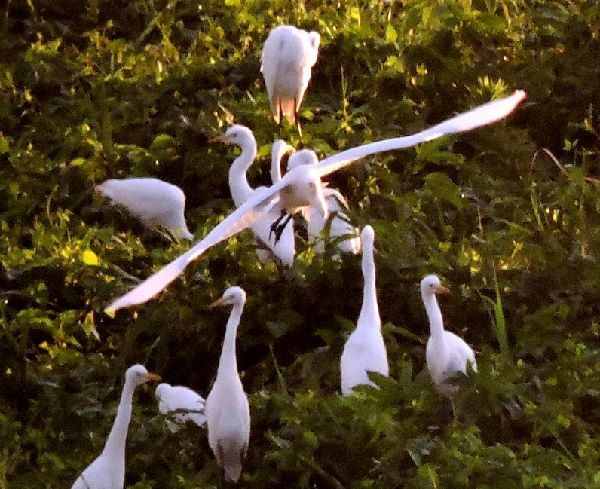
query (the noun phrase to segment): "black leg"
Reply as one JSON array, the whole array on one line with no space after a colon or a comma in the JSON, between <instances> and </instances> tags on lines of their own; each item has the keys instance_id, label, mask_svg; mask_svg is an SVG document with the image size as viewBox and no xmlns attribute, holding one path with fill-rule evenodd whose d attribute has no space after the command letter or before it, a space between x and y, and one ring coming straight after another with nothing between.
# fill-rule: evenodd
<instances>
[{"instance_id":1,"label":"black leg","mask_svg":"<svg viewBox=\"0 0 600 489\"><path fill-rule=\"evenodd\" d=\"M289 222L291 220L292 216L291 214L287 214L284 221L277 225L276 225L274 231L272 227L272 231L275 233L275 238L274 243L277 244L277 243L280 239L283 232L283 231ZM283 216L278 220L278 221L282 221Z\"/></svg>"},{"instance_id":2,"label":"black leg","mask_svg":"<svg viewBox=\"0 0 600 489\"><path fill-rule=\"evenodd\" d=\"M270 228L269 239L270 241L271 237L271 234L276 233L276 237L277 233L278 225L287 214L287 213L284 208L283 210L282 208L280 217L275 221L272 224ZM280 239L277 238L275 242L276 242Z\"/></svg>"}]
</instances>

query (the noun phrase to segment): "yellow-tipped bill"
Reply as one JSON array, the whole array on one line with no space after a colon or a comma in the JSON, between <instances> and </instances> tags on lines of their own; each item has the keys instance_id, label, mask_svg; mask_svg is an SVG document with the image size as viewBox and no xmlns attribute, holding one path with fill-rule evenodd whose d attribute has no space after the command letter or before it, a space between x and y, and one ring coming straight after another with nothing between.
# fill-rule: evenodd
<instances>
[{"instance_id":1,"label":"yellow-tipped bill","mask_svg":"<svg viewBox=\"0 0 600 489\"><path fill-rule=\"evenodd\" d=\"M210 139L209 140L210 143L220 142L224 142L223 143L228 141L228 137L226 134L222 134L222 135L217 136Z\"/></svg>"},{"instance_id":2,"label":"yellow-tipped bill","mask_svg":"<svg viewBox=\"0 0 600 489\"><path fill-rule=\"evenodd\" d=\"M446 287L441 285L437 285L433 288L436 294L449 294L451 293L449 289Z\"/></svg>"},{"instance_id":3,"label":"yellow-tipped bill","mask_svg":"<svg viewBox=\"0 0 600 489\"><path fill-rule=\"evenodd\" d=\"M227 304L226 300L222 297L221 298L211 303L209 306L211 309L215 307L227 305Z\"/></svg>"}]
</instances>

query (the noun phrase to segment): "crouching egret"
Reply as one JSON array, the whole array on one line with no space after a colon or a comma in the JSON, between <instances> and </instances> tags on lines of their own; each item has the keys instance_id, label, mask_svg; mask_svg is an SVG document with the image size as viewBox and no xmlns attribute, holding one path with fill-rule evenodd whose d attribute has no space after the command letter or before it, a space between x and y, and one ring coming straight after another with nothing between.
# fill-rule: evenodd
<instances>
[{"instance_id":1,"label":"crouching egret","mask_svg":"<svg viewBox=\"0 0 600 489\"><path fill-rule=\"evenodd\" d=\"M250 417L248 400L243 388L237 369L236 348L236 338L237 332L246 299L245 291L241 287L234 286L228 288L220 299L214 302L210 307L233 305L226 327L225 335L216 378L212 388L206 400L205 410L208 432L209 444L216 458L218 465L224 470L226 480L237 482L240 476L242 467L242 460L246 453L248 447L250 430Z\"/></svg>"},{"instance_id":2,"label":"crouching egret","mask_svg":"<svg viewBox=\"0 0 600 489\"><path fill-rule=\"evenodd\" d=\"M134 392L137 386L149 381L160 381L160 376L148 372L144 366L137 364L127 369L125 376L125 382L114 423L106 441L103 451L81 474L72 485L72 489L123 489L125 472L125 444L132 411L132 401Z\"/></svg>"},{"instance_id":3,"label":"crouching egret","mask_svg":"<svg viewBox=\"0 0 600 489\"><path fill-rule=\"evenodd\" d=\"M206 423L206 418L204 414L205 404L205 399L188 387L182 386L172 386L167 383L161 383L156 387L155 396L157 398L159 411L164 415L175 411L174 422L167 418L167 425L172 432L179 430L178 424L183 424L187 421L193 421L197 426L202 426Z\"/></svg>"},{"instance_id":4,"label":"crouching egret","mask_svg":"<svg viewBox=\"0 0 600 489\"><path fill-rule=\"evenodd\" d=\"M427 366L438 389L443 394L449 396L457 391L457 386L445 382L458 372L467 373L467 363L471 364L472 368L476 371L476 361L474 352L464 340L455 334L444 329L441 311L435 294L446 294L450 291L441 284L439 278L435 275L428 275L422 279L420 287L422 299L428 317L430 328L430 336L427 343L426 352L426 358Z\"/></svg>"},{"instance_id":5,"label":"crouching egret","mask_svg":"<svg viewBox=\"0 0 600 489\"><path fill-rule=\"evenodd\" d=\"M121 308L145 302L159 293L181 274L189 264L211 247L251 226L278 205L288 213L292 214L310 205L316 207L325 220L329 214L323 191L322 177L339 170L362 157L381 152L411 147L423 142L432 140L447 134L453 134L491 123L509 115L525 97L525 92L517 91L512 95L480 106L414 135L390 139L364 145L344 151L318 162L313 152L299 151L289 159L309 157L309 164L297 164L292 168L276 183L270 187L255 191L249 199L215 227L197 244L127 293L117 299L106 308L106 312L110 314ZM283 228L276 221L272 226L277 232Z\"/></svg>"},{"instance_id":6,"label":"crouching egret","mask_svg":"<svg viewBox=\"0 0 600 489\"><path fill-rule=\"evenodd\" d=\"M96 186L95 190L107 197L112 201L125 207L145 225L149 227L161 226L165 228L177 239L193 240L194 236L189 231L187 227L184 214L185 204L185 195L179 187L156 178L127 178L125 179L110 179Z\"/></svg>"},{"instance_id":7,"label":"crouching egret","mask_svg":"<svg viewBox=\"0 0 600 489\"><path fill-rule=\"evenodd\" d=\"M262 54L262 61L260 70L264 77L273 115L275 122L279 124L283 116L292 124L296 124L297 113L300 106L311 76L311 69L317 60L320 37L318 32L309 32L286 24L275 28L271 31L265 42Z\"/></svg>"},{"instance_id":8,"label":"crouching egret","mask_svg":"<svg viewBox=\"0 0 600 489\"><path fill-rule=\"evenodd\" d=\"M256 192L261 190L265 187L254 189L249 185L247 178L247 170L256 157L257 147L255 138L251 130L241 125L232 125L223 135L212 138L210 142L222 142L229 145L233 144L240 145L241 153L234 161L230 167L228 177L228 181L233 201L238 208L245 202ZM281 238L276 243L270 236L271 223L281 215L281 208L276 204L264 217L256 221L251 227L257 241L269 250L256 249L261 262L265 263L269 257L269 252L278 259L286 266L292 266L295 254L295 244L293 222L289 223L282 231ZM287 149L282 147L278 150L282 153Z\"/></svg>"},{"instance_id":9,"label":"crouching egret","mask_svg":"<svg viewBox=\"0 0 600 489\"><path fill-rule=\"evenodd\" d=\"M354 386L366 384L374 385L368 378L367 372L372 371L387 376L389 372L386 349L381 331L381 321L378 307L376 287L376 270L374 260L374 232L372 226L366 225L361 233L362 253L362 269L364 281L363 296L363 301L356 328L348 338L344 346L340 364L341 370L341 388L343 395L350 395Z\"/></svg>"}]
</instances>

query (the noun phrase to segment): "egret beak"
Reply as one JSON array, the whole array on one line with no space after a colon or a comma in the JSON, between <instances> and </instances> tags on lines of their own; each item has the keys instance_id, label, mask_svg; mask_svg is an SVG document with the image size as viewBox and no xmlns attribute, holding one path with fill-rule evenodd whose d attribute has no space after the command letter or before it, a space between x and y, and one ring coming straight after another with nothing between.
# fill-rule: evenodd
<instances>
[{"instance_id":1,"label":"egret beak","mask_svg":"<svg viewBox=\"0 0 600 489\"><path fill-rule=\"evenodd\" d=\"M208 306L210 310L211 309L220 306L222 306L227 305L227 304L226 300L222 297L217 300L213 302Z\"/></svg>"},{"instance_id":2,"label":"egret beak","mask_svg":"<svg viewBox=\"0 0 600 489\"><path fill-rule=\"evenodd\" d=\"M224 134L217 136L210 139L209 140L210 143L220 142L225 143L229 140L228 136Z\"/></svg>"},{"instance_id":3,"label":"egret beak","mask_svg":"<svg viewBox=\"0 0 600 489\"><path fill-rule=\"evenodd\" d=\"M147 382L156 382L158 383L162 381L162 379L160 375L153 373L148 373L145 380Z\"/></svg>"},{"instance_id":4,"label":"egret beak","mask_svg":"<svg viewBox=\"0 0 600 489\"><path fill-rule=\"evenodd\" d=\"M435 293L440 294L449 294L451 293L449 289L446 287L441 285L437 285L433 287Z\"/></svg>"}]
</instances>

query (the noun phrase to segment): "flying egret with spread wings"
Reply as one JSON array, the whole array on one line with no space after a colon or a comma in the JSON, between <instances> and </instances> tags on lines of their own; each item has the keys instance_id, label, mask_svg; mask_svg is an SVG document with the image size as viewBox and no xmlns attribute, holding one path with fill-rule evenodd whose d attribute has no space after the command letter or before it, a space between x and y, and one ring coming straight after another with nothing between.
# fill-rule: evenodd
<instances>
[{"instance_id":1,"label":"flying egret with spread wings","mask_svg":"<svg viewBox=\"0 0 600 489\"><path fill-rule=\"evenodd\" d=\"M518 90L511 95L482 105L413 135L390 139L367 144L344 151L316 163L295 165L276 183L269 187L254 193L252 197L234 211L188 251L184 253L157 272L109 305L105 310L110 314L121 308L143 303L154 297L180 275L190 263L218 243L249 227L268 212L277 204L288 213L292 214L309 205L315 206L325 219L328 214L321 178L339 170L362 157L381 152L412 147L421 143L435 139L445 135L463 132L497 121L509 115L526 96L524 91Z\"/></svg>"},{"instance_id":2,"label":"flying egret with spread wings","mask_svg":"<svg viewBox=\"0 0 600 489\"><path fill-rule=\"evenodd\" d=\"M275 28L271 31L265 42L262 54L262 61L260 70L264 77L275 122L279 124L283 116L292 124L296 124L297 113L311 77L311 70L317 60L320 36L317 32L309 32L286 24Z\"/></svg>"}]
</instances>

